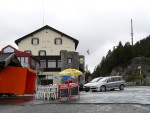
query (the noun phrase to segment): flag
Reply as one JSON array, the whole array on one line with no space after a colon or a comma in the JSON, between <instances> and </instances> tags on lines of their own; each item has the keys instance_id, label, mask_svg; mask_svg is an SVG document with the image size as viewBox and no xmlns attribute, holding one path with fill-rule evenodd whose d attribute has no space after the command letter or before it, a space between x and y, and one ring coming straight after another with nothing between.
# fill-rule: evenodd
<instances>
[{"instance_id":1,"label":"flag","mask_svg":"<svg viewBox=\"0 0 150 113\"><path fill-rule=\"evenodd\" d=\"M89 48L87 51L87 54L90 54Z\"/></svg>"}]
</instances>

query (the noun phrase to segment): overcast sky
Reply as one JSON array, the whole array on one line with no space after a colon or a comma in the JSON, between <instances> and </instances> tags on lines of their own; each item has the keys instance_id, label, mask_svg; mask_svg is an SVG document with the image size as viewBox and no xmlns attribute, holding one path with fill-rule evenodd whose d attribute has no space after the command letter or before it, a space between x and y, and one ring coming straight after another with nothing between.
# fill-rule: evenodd
<instances>
[{"instance_id":1,"label":"overcast sky","mask_svg":"<svg viewBox=\"0 0 150 113\"><path fill-rule=\"evenodd\" d=\"M150 10L149 3L150 5L150 0L44 0L44 5L43 4L43 0L0 0L0 48L2 48L9 44L17 48L16 44L14 42L15 40L40 28L43 26L43 19L44 21L44 25L48 25L80 41L77 50L80 54L85 55L85 63L89 66L89 70L93 71L95 67L100 63L102 57L106 55L109 49L113 49L113 46L117 46L120 40L124 45L126 41L127 42L131 42L130 29L130 20L133 19L134 43L150 35ZM86 54L88 49L90 50L90 55ZM43 5L45 10L43 12Z\"/></svg>"}]
</instances>

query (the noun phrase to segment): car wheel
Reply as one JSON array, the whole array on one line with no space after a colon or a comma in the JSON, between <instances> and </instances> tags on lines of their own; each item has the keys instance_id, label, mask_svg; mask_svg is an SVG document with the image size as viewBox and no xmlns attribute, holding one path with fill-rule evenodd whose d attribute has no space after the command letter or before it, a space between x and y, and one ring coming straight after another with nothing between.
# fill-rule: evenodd
<instances>
[{"instance_id":1,"label":"car wheel","mask_svg":"<svg viewBox=\"0 0 150 113\"><path fill-rule=\"evenodd\" d=\"M89 86L88 88L87 86L84 90L86 91L84 92L89 92L90 90Z\"/></svg>"},{"instance_id":2,"label":"car wheel","mask_svg":"<svg viewBox=\"0 0 150 113\"><path fill-rule=\"evenodd\" d=\"M85 90L85 92L89 92L89 90Z\"/></svg>"},{"instance_id":3,"label":"car wheel","mask_svg":"<svg viewBox=\"0 0 150 113\"><path fill-rule=\"evenodd\" d=\"M125 89L124 88L124 85L122 83L119 88L121 90Z\"/></svg>"},{"instance_id":4,"label":"car wheel","mask_svg":"<svg viewBox=\"0 0 150 113\"><path fill-rule=\"evenodd\" d=\"M105 92L106 91L106 87L105 86L101 86L100 89L101 92Z\"/></svg>"}]
</instances>

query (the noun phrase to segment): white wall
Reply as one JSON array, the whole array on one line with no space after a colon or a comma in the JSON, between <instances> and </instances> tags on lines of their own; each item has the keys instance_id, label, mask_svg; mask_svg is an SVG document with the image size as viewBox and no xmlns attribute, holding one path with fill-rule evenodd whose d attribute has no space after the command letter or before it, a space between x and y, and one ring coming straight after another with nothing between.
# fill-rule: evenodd
<instances>
[{"instance_id":1,"label":"white wall","mask_svg":"<svg viewBox=\"0 0 150 113\"><path fill-rule=\"evenodd\" d=\"M75 42L72 40L66 37L65 36L61 37L61 35L56 32L53 31L49 29L45 29L35 34L34 35L27 38L23 40L18 44L18 48L20 51L31 50L33 55L36 55L34 56L38 55L39 50L46 50L46 55L60 55L60 50L75 51ZM32 38L39 38L39 44L37 45L32 45L31 42ZM55 38L62 38L62 43L61 45L55 45L54 40L55 42Z\"/></svg>"}]
</instances>

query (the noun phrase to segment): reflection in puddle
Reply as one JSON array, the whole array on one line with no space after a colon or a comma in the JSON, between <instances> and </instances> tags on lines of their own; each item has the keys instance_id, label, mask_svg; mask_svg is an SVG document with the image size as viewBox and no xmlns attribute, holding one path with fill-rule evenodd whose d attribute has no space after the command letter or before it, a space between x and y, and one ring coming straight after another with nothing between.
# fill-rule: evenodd
<instances>
[{"instance_id":1,"label":"reflection in puddle","mask_svg":"<svg viewBox=\"0 0 150 113\"><path fill-rule=\"evenodd\" d=\"M34 100L34 96L15 96L11 97L0 97L0 105L14 105L23 103L28 102Z\"/></svg>"}]
</instances>

